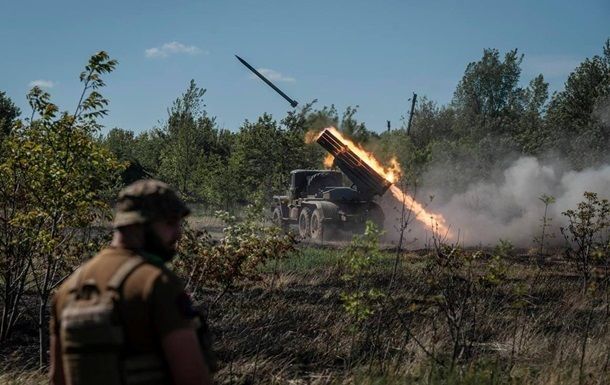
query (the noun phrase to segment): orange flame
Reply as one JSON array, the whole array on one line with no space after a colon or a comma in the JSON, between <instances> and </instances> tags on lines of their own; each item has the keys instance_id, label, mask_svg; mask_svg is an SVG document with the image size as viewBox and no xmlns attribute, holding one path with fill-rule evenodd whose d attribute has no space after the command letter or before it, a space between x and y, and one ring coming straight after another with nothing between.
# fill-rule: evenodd
<instances>
[{"instance_id":1,"label":"orange flame","mask_svg":"<svg viewBox=\"0 0 610 385\"><path fill-rule=\"evenodd\" d=\"M309 144L312 143L317 140L317 139L321 133L321 131L311 130L305 134L305 143Z\"/></svg>"},{"instance_id":2,"label":"orange flame","mask_svg":"<svg viewBox=\"0 0 610 385\"><path fill-rule=\"evenodd\" d=\"M415 218L427 228L436 232L441 236L445 236L449 238L453 238L443 216L439 214L430 213L425 210L424 206L419 203L412 197L402 191L395 185L391 185L390 191L395 199L396 199L415 215ZM393 156L388 167L384 167L375 157L372 153L365 150L358 144L347 138L334 127L328 127L327 130L340 139L347 147L372 168L391 183L395 183L399 178L401 174L401 167L397 159ZM317 132L309 131L305 137L308 144L316 140L324 130ZM334 157L330 154L325 157L324 162L325 167L329 168L333 166Z\"/></svg>"},{"instance_id":3,"label":"orange flame","mask_svg":"<svg viewBox=\"0 0 610 385\"><path fill-rule=\"evenodd\" d=\"M394 158L390 159L390 167L384 167L375 157L372 153L365 150L358 144L347 138L339 131L333 127L329 127L325 129L328 130L334 135L363 161L390 182L394 183L397 181L401 173L401 169L398 161ZM323 131L323 130L314 137L317 139ZM324 162L326 167L328 160L328 155ZM332 162L330 162L331 166Z\"/></svg>"},{"instance_id":4,"label":"orange flame","mask_svg":"<svg viewBox=\"0 0 610 385\"><path fill-rule=\"evenodd\" d=\"M444 238L453 239L453 236L446 224L445 218L441 215L427 212L424 207L409 195L400 190L396 185L391 185L390 190L395 199L397 199L407 209L415 214L415 218L429 229L437 233L440 237Z\"/></svg>"}]
</instances>

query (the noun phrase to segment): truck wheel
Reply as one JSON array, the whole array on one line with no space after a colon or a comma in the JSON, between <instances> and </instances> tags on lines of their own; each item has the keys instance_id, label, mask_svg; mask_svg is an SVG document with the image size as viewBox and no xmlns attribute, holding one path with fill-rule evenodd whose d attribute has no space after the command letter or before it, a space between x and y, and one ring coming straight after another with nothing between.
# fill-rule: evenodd
<instances>
[{"instance_id":1,"label":"truck wheel","mask_svg":"<svg viewBox=\"0 0 610 385\"><path fill-rule=\"evenodd\" d=\"M280 228L284 231L288 231L288 226L282 218L281 208L279 206L274 208L272 215L272 221L274 225Z\"/></svg>"},{"instance_id":2,"label":"truck wheel","mask_svg":"<svg viewBox=\"0 0 610 385\"><path fill-rule=\"evenodd\" d=\"M299 235L303 238L307 238L311 236L310 229L310 225L311 209L306 207L302 209L300 214L299 217L299 221L298 225L299 229Z\"/></svg>"},{"instance_id":3,"label":"truck wheel","mask_svg":"<svg viewBox=\"0 0 610 385\"><path fill-rule=\"evenodd\" d=\"M310 226L310 231L312 239L319 241L328 240L334 238L334 226L328 223L323 221L323 214L319 209L315 209L311 215Z\"/></svg>"}]
</instances>

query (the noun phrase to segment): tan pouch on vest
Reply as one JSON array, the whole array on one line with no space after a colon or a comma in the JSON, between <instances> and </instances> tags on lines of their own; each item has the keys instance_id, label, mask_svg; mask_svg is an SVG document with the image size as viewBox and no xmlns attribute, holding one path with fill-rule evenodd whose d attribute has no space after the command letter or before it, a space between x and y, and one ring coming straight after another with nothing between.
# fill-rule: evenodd
<instances>
[{"instance_id":1,"label":"tan pouch on vest","mask_svg":"<svg viewBox=\"0 0 610 385\"><path fill-rule=\"evenodd\" d=\"M124 336L117 304L121 299L121 287L128 275L144 262L141 258L130 258L120 266L108 282L105 288L101 289L93 279L81 282L82 271L77 272L77 279L69 294L67 303L60 315L60 336L62 347L63 365L68 385L110 385L127 383L125 376L124 365L125 360L122 356L124 344Z\"/></svg>"}]
</instances>

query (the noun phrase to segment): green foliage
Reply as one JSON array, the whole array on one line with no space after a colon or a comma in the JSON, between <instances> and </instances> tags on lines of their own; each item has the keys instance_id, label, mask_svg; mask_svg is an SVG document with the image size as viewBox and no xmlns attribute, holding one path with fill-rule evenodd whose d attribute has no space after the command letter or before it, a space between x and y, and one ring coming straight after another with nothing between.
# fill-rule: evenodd
<instances>
[{"instance_id":1,"label":"green foliage","mask_svg":"<svg viewBox=\"0 0 610 385\"><path fill-rule=\"evenodd\" d=\"M345 271L341 279L346 283L347 289L341 293L340 297L343 302L346 312L352 316L358 321L364 321L374 313L374 309L380 299L384 296L383 292L375 288L364 289L366 282L370 277L373 272L372 266L382 257L379 247L380 231L373 222L367 220L365 231L363 235L356 235L350 244L345 250L343 256L343 260Z\"/></svg>"},{"instance_id":2,"label":"green foliage","mask_svg":"<svg viewBox=\"0 0 610 385\"><path fill-rule=\"evenodd\" d=\"M284 161L283 157L287 150L283 147L284 141L283 133L277 122L269 115L265 114L253 123L246 121L242 127L236 140L234 149L229 160L232 177L240 181L241 191L237 192L242 200L249 200L258 191L265 193L269 197L276 191L284 190L289 176L285 171L288 165Z\"/></svg>"},{"instance_id":3,"label":"green foliage","mask_svg":"<svg viewBox=\"0 0 610 385\"><path fill-rule=\"evenodd\" d=\"M353 107L348 105L342 117L341 122L339 129L343 132L348 136L352 138L359 143L366 143L373 137L377 137L377 135L366 128L365 124L356 120L354 116L357 112L358 106Z\"/></svg>"},{"instance_id":4,"label":"green foliage","mask_svg":"<svg viewBox=\"0 0 610 385\"><path fill-rule=\"evenodd\" d=\"M305 142L305 136L310 129L311 119L319 123L323 113L318 113L316 118L310 117L311 105L307 105L299 112L292 112L278 124L270 115L264 114L255 122L245 121L236 137L229 162L229 174L231 179L239 182L239 187L235 191L235 198L251 202L256 195L262 195L268 203L274 194L285 193L289 181L290 171L302 168L319 168L323 151L315 144L309 144Z\"/></svg>"},{"instance_id":5,"label":"green foliage","mask_svg":"<svg viewBox=\"0 0 610 385\"><path fill-rule=\"evenodd\" d=\"M115 59L110 59L106 52L101 51L91 56L84 70L80 75L80 80L84 86L81 96L74 113L74 117L83 121L92 129L98 129L101 127L96 121L96 119L104 116L109 112L105 108L108 104L108 100L103 97L97 90L105 86L101 75L112 72L118 63Z\"/></svg>"},{"instance_id":6,"label":"green foliage","mask_svg":"<svg viewBox=\"0 0 610 385\"><path fill-rule=\"evenodd\" d=\"M24 290L31 290L37 294L39 309L40 360L41 366L46 358L44 330L47 303L51 292L82 259L91 254L97 245L92 236L93 226L109 218L108 195L115 186L122 166L107 148L93 138L99 127L95 119L105 115L108 102L98 91L104 84L101 75L112 71L117 63L104 52L99 52L91 57L80 78L84 88L74 114L66 112L59 113L59 108L51 102L50 94L35 86L27 96L32 112L28 120L17 122L13 131L6 137L0 163L0 215L2 226L0 234L0 291L8 294L2 303L3 315L0 326L0 339L8 338L16 321L16 315L21 309ZM95 239L104 240L98 234Z\"/></svg>"},{"instance_id":7,"label":"green foliage","mask_svg":"<svg viewBox=\"0 0 610 385\"><path fill-rule=\"evenodd\" d=\"M189 199L216 208L232 210L262 194L268 199L285 191L290 170L296 169L319 168L326 152L317 145L304 143L308 133L334 126L371 150L385 163L396 155L409 185L419 186L424 174L427 187L443 187L440 193L462 191L470 184L489 177L521 155L543 156L551 151L566 154L572 164L580 168L598 163L606 158L610 132L606 115L610 104L610 39L604 46L602 55L587 59L577 67L567 80L564 90L554 95L548 104L548 84L541 74L531 79L527 85L522 85L521 68L523 56L514 50L503 53L496 49L486 49L479 60L468 64L449 105L440 106L423 96L416 106L410 136L402 129L377 134L356 118L358 106L349 107L340 114L334 105L314 109L315 100L279 119L263 113L259 118L228 130L219 128L215 119L207 114L204 102L205 90L192 81L182 95L171 106L166 124L142 133L132 138L128 132L111 131L106 139L107 144L120 159L131 157L126 174L156 176L175 186ZM102 102L93 97L90 106Z\"/></svg>"},{"instance_id":8,"label":"green foliage","mask_svg":"<svg viewBox=\"0 0 610 385\"><path fill-rule=\"evenodd\" d=\"M124 163L125 167L121 175L122 184L126 185L143 178L147 177L149 174L140 163L136 155L137 147L137 142L132 131L125 130L118 128L112 128L103 139L102 143L111 151L118 160Z\"/></svg>"},{"instance_id":9,"label":"green foliage","mask_svg":"<svg viewBox=\"0 0 610 385\"><path fill-rule=\"evenodd\" d=\"M426 148L432 143L442 138L448 140L455 140L459 138L453 130L455 122L456 114L454 108L442 107L438 107L438 105L424 96L419 101L414 112L413 125L411 131L411 137L414 143L417 148Z\"/></svg>"},{"instance_id":10,"label":"green foliage","mask_svg":"<svg viewBox=\"0 0 610 385\"><path fill-rule=\"evenodd\" d=\"M166 136L163 131L155 127L154 129L140 133L135 138L133 152L136 160L150 175L159 175L159 171L161 160L161 155L166 140Z\"/></svg>"},{"instance_id":11,"label":"green foliage","mask_svg":"<svg viewBox=\"0 0 610 385\"><path fill-rule=\"evenodd\" d=\"M229 207L236 199L234 191L238 188L229 176L230 172L228 161L233 147L234 135L228 131L218 128L214 118L207 114L203 100L205 89L199 88L193 79L185 92L173 102L167 122L162 127L143 132L136 136L130 131L115 128L106 135L104 142L120 159L128 162L128 166L123 175L124 184L143 177L154 176L164 180L176 187L188 200L209 204L214 207Z\"/></svg>"},{"instance_id":12,"label":"green foliage","mask_svg":"<svg viewBox=\"0 0 610 385\"><path fill-rule=\"evenodd\" d=\"M15 106L11 99L7 96L4 92L0 91L0 143L2 142L3 138L9 135L12 130L13 124L15 119L19 116L20 112L19 108Z\"/></svg>"},{"instance_id":13,"label":"green foliage","mask_svg":"<svg viewBox=\"0 0 610 385\"><path fill-rule=\"evenodd\" d=\"M463 77L455 91L453 103L457 108L476 119L481 119L484 125L490 120L508 116L520 106L516 105L522 96L523 90L518 85L521 71L520 66L524 55L518 55L516 49L505 53L504 60L500 59L499 51L494 49L485 49L481 61L469 63ZM490 126L496 133L500 133L508 127L497 121Z\"/></svg>"},{"instance_id":14,"label":"green foliage","mask_svg":"<svg viewBox=\"0 0 610 385\"><path fill-rule=\"evenodd\" d=\"M521 152L525 154L539 154L545 150L545 146L548 139L548 133L545 127L545 123L544 114L546 110L546 104L548 97L548 88L549 84L545 82L542 75L539 75L531 80L528 87L524 90L523 97L523 110L520 112L513 136L518 145Z\"/></svg>"},{"instance_id":15,"label":"green foliage","mask_svg":"<svg viewBox=\"0 0 610 385\"><path fill-rule=\"evenodd\" d=\"M432 185L442 185L447 191L461 191L474 181L490 177L493 170L502 167L517 155L537 153L546 137L541 132L544 121L545 104L548 94L548 85L541 75L533 79L526 88L519 87L522 56L515 50L507 52L502 58L498 50L484 50L481 60L468 64L462 79L456 89L452 103L448 106L440 108L424 98L417 107L413 123L412 136L417 148L426 148L427 157L423 164L434 171L427 174L427 182ZM420 167L420 171L426 171L426 167Z\"/></svg>"},{"instance_id":16,"label":"green foliage","mask_svg":"<svg viewBox=\"0 0 610 385\"><path fill-rule=\"evenodd\" d=\"M583 288L587 288L592 272L592 268L594 264L607 261L610 255L610 238L609 234L610 226L610 202L606 199L600 199L597 193L589 192L585 192L583 201L578 204L576 209L570 209L562 213L567 218L568 222L567 226L561 228L561 232L568 243L566 250L566 256L575 262L577 267L583 278L584 283Z\"/></svg>"},{"instance_id":17,"label":"green foliage","mask_svg":"<svg viewBox=\"0 0 610 385\"><path fill-rule=\"evenodd\" d=\"M195 181L195 171L204 164L206 145L210 145L206 141L206 132L214 129L214 120L209 118L203 109L203 97L206 89L199 88L192 79L188 88L181 97L175 100L173 105L169 111L169 117L164 132L166 136L164 145L160 155L160 163L159 172L161 177L184 194L191 196L195 195L196 188Z\"/></svg>"},{"instance_id":18,"label":"green foliage","mask_svg":"<svg viewBox=\"0 0 610 385\"><path fill-rule=\"evenodd\" d=\"M548 240L554 238L556 234L547 234L547 230L551 225L553 218L548 216L548 209L550 205L555 203L555 197L546 194L542 194L538 199L544 204L544 215L540 218L541 224L540 223L541 232L540 236L534 237L534 242L538 244L538 251L539 255L542 255L546 246L547 246Z\"/></svg>"},{"instance_id":19,"label":"green foliage","mask_svg":"<svg viewBox=\"0 0 610 385\"><path fill-rule=\"evenodd\" d=\"M509 241L501 239L494 249L494 252L489 260L486 262L484 270L479 282L489 287L494 287L503 283L507 279L508 273L508 268L505 262L506 260L514 255L514 245Z\"/></svg>"},{"instance_id":20,"label":"green foliage","mask_svg":"<svg viewBox=\"0 0 610 385\"><path fill-rule=\"evenodd\" d=\"M343 254L341 250L328 249L324 248L302 248L290 255L290 257L280 261L277 267L274 260L263 268L265 272L277 271L288 273L317 274L321 271L325 271L335 269L341 262Z\"/></svg>"},{"instance_id":21,"label":"green foliage","mask_svg":"<svg viewBox=\"0 0 610 385\"><path fill-rule=\"evenodd\" d=\"M270 261L285 258L293 252L296 241L290 234L284 234L276 227L267 227L262 219L260 208L249 206L246 210L246 216L243 220L239 220L227 212L218 212L219 218L223 220L225 224L221 240L214 243L206 232L187 228L179 246L179 257L175 263L182 275L188 277L187 286L195 295L199 294L204 287L215 287L221 289L221 295L237 285L259 279L262 266Z\"/></svg>"},{"instance_id":22,"label":"green foliage","mask_svg":"<svg viewBox=\"0 0 610 385\"><path fill-rule=\"evenodd\" d=\"M481 323L491 310L493 303L492 299L500 286L506 281L508 270L505 261L513 252L513 247L510 242L501 240L489 258L482 251L468 252L457 246L443 243L434 236L434 249L429 253L424 275L429 290L428 299L434 312L430 315L443 324L443 328L448 332L452 346L446 349L447 356L440 359L450 362L450 368L463 359L468 359L473 353L473 347L485 337L480 333Z\"/></svg>"},{"instance_id":23,"label":"green foliage","mask_svg":"<svg viewBox=\"0 0 610 385\"><path fill-rule=\"evenodd\" d=\"M396 130L381 134L379 139L373 142L368 148L371 149L382 163L388 164L392 158L396 158L401 166L402 176L409 185L417 186L417 179L421 174L430 157L429 146L418 147L410 136L407 136L403 130Z\"/></svg>"},{"instance_id":24,"label":"green foliage","mask_svg":"<svg viewBox=\"0 0 610 385\"><path fill-rule=\"evenodd\" d=\"M603 48L603 55L597 55L581 63L569 76L565 84L564 90L555 94L549 105L547 117L547 149L556 149L567 155L573 164L580 167L598 163L607 159L607 150L610 144L610 121L602 119L603 111L610 109L610 39L607 39Z\"/></svg>"},{"instance_id":25,"label":"green foliage","mask_svg":"<svg viewBox=\"0 0 610 385\"><path fill-rule=\"evenodd\" d=\"M114 154L116 158L122 161L127 161L135 159L134 149L135 141L134 132L118 128L113 128L108 133L104 139L104 145Z\"/></svg>"}]
</instances>

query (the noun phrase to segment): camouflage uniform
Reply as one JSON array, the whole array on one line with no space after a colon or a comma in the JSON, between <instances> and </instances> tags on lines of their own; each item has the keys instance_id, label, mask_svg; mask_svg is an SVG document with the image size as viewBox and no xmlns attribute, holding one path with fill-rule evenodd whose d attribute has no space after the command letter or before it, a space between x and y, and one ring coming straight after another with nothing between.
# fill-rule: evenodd
<instances>
[{"instance_id":1,"label":"camouflage uniform","mask_svg":"<svg viewBox=\"0 0 610 385\"><path fill-rule=\"evenodd\" d=\"M95 285L94 289L103 294L111 288L113 280L118 293L115 307L119 315L122 335L119 357L122 374L120 382L132 384L141 383L169 383L169 376L160 341L171 332L183 328L197 328L197 314L193 309L180 279L164 266L164 260L153 253L119 247L107 247L84 264L61 285L52 301L50 332L61 345L61 357L53 357L51 361L62 366L67 384L83 383L85 376L87 384L107 384L118 379L109 378L104 374L110 361L104 347L104 340L87 351L87 341L96 340L95 331L83 334L82 341L77 333L70 342L66 340L66 325L62 325L69 304L73 304L75 296L87 283ZM189 214L189 209L166 184L153 180L141 180L127 187L119 194L114 222L115 228L170 218L178 220ZM54 368L51 374L52 382L54 377Z\"/></svg>"}]
</instances>

